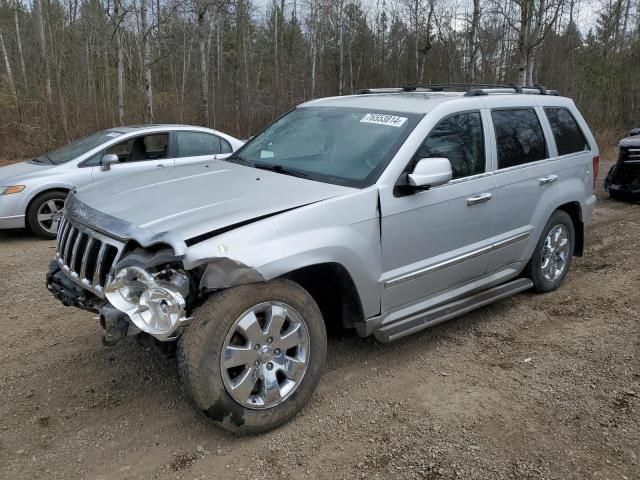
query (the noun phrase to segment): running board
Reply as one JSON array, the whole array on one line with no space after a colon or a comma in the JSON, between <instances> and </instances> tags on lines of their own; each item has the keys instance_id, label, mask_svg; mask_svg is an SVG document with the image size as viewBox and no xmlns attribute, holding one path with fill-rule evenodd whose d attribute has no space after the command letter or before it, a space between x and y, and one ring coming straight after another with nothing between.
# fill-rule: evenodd
<instances>
[{"instance_id":1,"label":"running board","mask_svg":"<svg viewBox=\"0 0 640 480\"><path fill-rule=\"evenodd\" d=\"M501 299L531 288L534 283L529 279L519 278L465 298L416 314L382 327L374 332L376 339L386 343L441 323Z\"/></svg>"}]
</instances>

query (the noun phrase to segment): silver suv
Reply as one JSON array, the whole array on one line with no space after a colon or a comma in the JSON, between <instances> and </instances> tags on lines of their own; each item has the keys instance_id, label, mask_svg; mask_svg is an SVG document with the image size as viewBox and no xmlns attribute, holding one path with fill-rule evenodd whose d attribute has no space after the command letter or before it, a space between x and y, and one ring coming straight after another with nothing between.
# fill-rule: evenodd
<instances>
[{"instance_id":1,"label":"silver suv","mask_svg":"<svg viewBox=\"0 0 640 480\"><path fill-rule=\"evenodd\" d=\"M386 343L521 291L549 292L561 286L574 255L582 255L585 225L596 201L593 191L598 167L598 149L590 130L572 101L542 89L472 88L464 92L450 92L440 86L365 90L351 96L319 99L302 104L268 126L226 160L149 172L144 178L128 177L71 192L66 204L66 217L58 234L56 254L47 277L48 289L64 303L99 313L106 345L132 335L176 345L180 378L197 408L225 429L245 434L266 431L292 418L312 396L325 365L327 327L344 326Z\"/></svg>"}]
</instances>

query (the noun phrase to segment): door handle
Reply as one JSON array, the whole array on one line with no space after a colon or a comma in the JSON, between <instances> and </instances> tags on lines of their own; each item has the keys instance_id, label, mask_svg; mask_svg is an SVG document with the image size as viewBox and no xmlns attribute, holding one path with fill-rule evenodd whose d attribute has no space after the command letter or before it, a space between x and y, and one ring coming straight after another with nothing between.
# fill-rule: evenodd
<instances>
[{"instance_id":1,"label":"door handle","mask_svg":"<svg viewBox=\"0 0 640 480\"><path fill-rule=\"evenodd\" d=\"M558 176L556 175L548 175L550 176L546 176L539 179L539 184L542 185L550 184L554 182L558 179Z\"/></svg>"},{"instance_id":2,"label":"door handle","mask_svg":"<svg viewBox=\"0 0 640 480\"><path fill-rule=\"evenodd\" d=\"M162 164L159 164L155 167L158 168L163 168L166 166Z\"/></svg>"},{"instance_id":3,"label":"door handle","mask_svg":"<svg viewBox=\"0 0 640 480\"><path fill-rule=\"evenodd\" d=\"M490 193L483 193L467 198L466 201L468 206L472 206L477 204L484 203L488 201L492 198L492 194Z\"/></svg>"}]
</instances>

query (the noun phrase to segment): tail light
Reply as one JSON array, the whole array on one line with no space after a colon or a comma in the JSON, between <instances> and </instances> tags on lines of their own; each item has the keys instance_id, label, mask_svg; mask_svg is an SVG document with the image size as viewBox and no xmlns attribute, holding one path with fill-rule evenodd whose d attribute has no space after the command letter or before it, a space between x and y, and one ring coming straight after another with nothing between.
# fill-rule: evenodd
<instances>
[{"instance_id":1,"label":"tail light","mask_svg":"<svg viewBox=\"0 0 640 480\"><path fill-rule=\"evenodd\" d=\"M593 187L595 190L599 169L599 165L600 157L598 156L594 156L592 160L593 180Z\"/></svg>"}]
</instances>

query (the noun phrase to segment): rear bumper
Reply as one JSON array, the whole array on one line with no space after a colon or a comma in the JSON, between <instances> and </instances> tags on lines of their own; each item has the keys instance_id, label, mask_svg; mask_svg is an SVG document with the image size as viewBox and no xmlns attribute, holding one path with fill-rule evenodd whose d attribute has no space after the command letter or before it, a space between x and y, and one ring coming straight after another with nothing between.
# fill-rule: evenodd
<instances>
[{"instance_id":1,"label":"rear bumper","mask_svg":"<svg viewBox=\"0 0 640 480\"><path fill-rule=\"evenodd\" d=\"M596 204L597 199L595 195L591 195L581 206L582 214L582 223L588 223L591 217Z\"/></svg>"}]
</instances>

